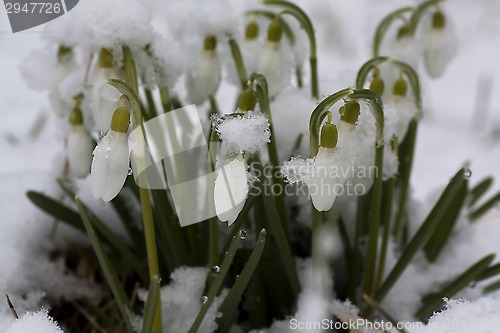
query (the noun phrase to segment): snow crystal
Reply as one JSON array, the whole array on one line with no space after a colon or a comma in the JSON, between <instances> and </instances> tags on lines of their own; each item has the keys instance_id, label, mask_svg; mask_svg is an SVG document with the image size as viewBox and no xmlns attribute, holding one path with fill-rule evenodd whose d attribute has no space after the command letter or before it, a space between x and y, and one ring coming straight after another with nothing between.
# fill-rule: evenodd
<instances>
[{"instance_id":1,"label":"snow crystal","mask_svg":"<svg viewBox=\"0 0 500 333\"><path fill-rule=\"evenodd\" d=\"M47 310L43 309L37 312L28 312L20 317L18 320L13 319L12 315L9 319L8 315L2 315L0 312L0 331L7 333L24 333L28 332L47 333L59 333L63 332L59 327L48 314Z\"/></svg>"},{"instance_id":2,"label":"snow crystal","mask_svg":"<svg viewBox=\"0 0 500 333\"><path fill-rule=\"evenodd\" d=\"M62 17L48 23L47 30L52 32L47 35L50 40L68 46L80 46L89 51L97 51L102 47L112 48L120 54L122 45L127 45L133 49L140 49L152 41L151 14L140 0L87 0L81 2L72 10Z\"/></svg>"},{"instance_id":3,"label":"snow crystal","mask_svg":"<svg viewBox=\"0 0 500 333\"><path fill-rule=\"evenodd\" d=\"M232 117L228 119L213 118L215 129L219 135L220 139L228 145L227 149L231 152L237 153L242 151L250 153L255 152L263 148L271 139L268 119L261 112L255 111L248 111L240 116Z\"/></svg>"},{"instance_id":4,"label":"snow crystal","mask_svg":"<svg viewBox=\"0 0 500 333\"><path fill-rule=\"evenodd\" d=\"M410 331L413 333L429 333L433 332L448 333L467 333L471 332L480 333L488 333L497 331L500 326L500 318L498 314L500 310L500 299L497 297L481 297L472 301L464 300L451 300L445 299L446 305L446 310L433 315L426 326Z\"/></svg>"}]
</instances>

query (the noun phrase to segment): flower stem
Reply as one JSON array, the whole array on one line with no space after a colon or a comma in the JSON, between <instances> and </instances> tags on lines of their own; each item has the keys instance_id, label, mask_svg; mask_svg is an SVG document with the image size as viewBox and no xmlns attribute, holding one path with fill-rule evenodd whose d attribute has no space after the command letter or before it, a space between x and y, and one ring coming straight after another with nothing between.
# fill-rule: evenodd
<instances>
[{"instance_id":1,"label":"flower stem","mask_svg":"<svg viewBox=\"0 0 500 333\"><path fill-rule=\"evenodd\" d=\"M382 217L384 218L384 227L383 236L379 260L378 266L378 270L376 282L376 289L381 285L384 275L384 271L387 252L389 241L391 227L393 204L393 199L396 180L394 176L387 181L387 188L384 199L386 200L384 209ZM397 139L398 138L394 137L391 143L391 147L397 156L397 152L398 146Z\"/></svg>"},{"instance_id":2,"label":"flower stem","mask_svg":"<svg viewBox=\"0 0 500 333\"><path fill-rule=\"evenodd\" d=\"M160 276L156 243L156 238L151 205L149 193L148 189L140 187L139 190L145 237L149 271L150 278L152 279L156 276ZM132 119L134 128L142 125L142 117L140 103L138 96L138 83L135 65L131 52L127 47L124 47L124 59L126 79L131 89L131 94L125 94L131 102L135 115ZM162 333L162 322L161 299L158 291L154 324L154 333ZM138 177L145 177L144 172Z\"/></svg>"},{"instance_id":3,"label":"flower stem","mask_svg":"<svg viewBox=\"0 0 500 333\"><path fill-rule=\"evenodd\" d=\"M404 14L414 10L414 7L404 7L388 14L379 24L376 29L376 31L373 40L373 57L377 57L380 56L380 48L382 41L386 34L389 29L390 25L397 19L405 20Z\"/></svg>"}]
</instances>

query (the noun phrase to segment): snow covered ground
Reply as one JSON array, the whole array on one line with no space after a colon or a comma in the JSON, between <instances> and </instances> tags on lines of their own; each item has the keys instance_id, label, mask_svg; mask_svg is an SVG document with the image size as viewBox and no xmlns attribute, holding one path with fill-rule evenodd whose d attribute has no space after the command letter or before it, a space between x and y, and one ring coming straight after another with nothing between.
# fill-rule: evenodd
<instances>
[{"instance_id":1,"label":"snow covered ground","mask_svg":"<svg viewBox=\"0 0 500 333\"><path fill-rule=\"evenodd\" d=\"M0 245L0 290L16 296L27 290L33 291L26 300L16 300L17 311L36 310L44 294L74 296L88 291L86 286L62 274L61 263L46 261L46 254L50 248L50 219L31 205L24 194L29 188L55 194L54 178L62 171L62 157L64 153L64 125L50 112L46 94L30 90L19 72L20 63L28 60L32 50L43 45L41 36L44 32L39 28L15 34L10 32L5 11L0 9L0 151ZM459 38L458 54L442 77L434 81L425 76L421 76L425 117L420 126L412 181L414 198L423 203L423 217L439 191L464 162L470 162L472 184L488 174L495 177L494 191L500 190L500 67L497 62L500 57L500 3L495 0L455 0L446 5L446 11L453 19ZM314 0L306 6L313 19L318 21L317 27L319 51L320 88L323 95L352 84L355 72L370 56L371 37L377 23L388 12L403 5L401 1L364 0L329 2ZM466 229L456 239L468 244L457 245L447 265L463 260L455 266L458 271L484 255L493 252L500 252L498 241L500 237L500 208L475 227ZM5 332L10 322L10 312L0 299L0 331ZM387 302L387 307L397 316L399 303L395 300ZM63 290L54 285L54 275L69 287ZM37 135L34 125L46 120L41 132ZM461 307L453 304L452 309L460 315ZM12 326L8 332L22 332ZM321 10L320 3L331 10ZM404 284L396 290L404 291ZM401 312L401 320L407 315Z\"/></svg>"}]
</instances>

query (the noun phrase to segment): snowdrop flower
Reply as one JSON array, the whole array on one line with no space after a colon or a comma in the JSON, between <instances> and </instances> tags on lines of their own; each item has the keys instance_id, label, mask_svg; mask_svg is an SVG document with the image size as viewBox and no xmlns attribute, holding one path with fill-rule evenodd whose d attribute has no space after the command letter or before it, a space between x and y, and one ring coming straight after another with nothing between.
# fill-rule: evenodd
<instances>
[{"instance_id":1,"label":"snowdrop flower","mask_svg":"<svg viewBox=\"0 0 500 333\"><path fill-rule=\"evenodd\" d=\"M113 114L112 110L119 108L119 99L121 95L117 89L106 83L111 78L120 78L121 76L118 70L113 67L113 57L110 51L102 47L99 54L98 64L93 85L91 96L91 105L95 126L98 131L103 132L109 129Z\"/></svg>"},{"instance_id":2,"label":"snowdrop flower","mask_svg":"<svg viewBox=\"0 0 500 333\"><path fill-rule=\"evenodd\" d=\"M341 146L344 142L348 135L354 131L360 114L360 105L356 100L351 100L338 110L341 116L341 117L337 125L338 135L338 145Z\"/></svg>"},{"instance_id":3,"label":"snowdrop flower","mask_svg":"<svg viewBox=\"0 0 500 333\"><path fill-rule=\"evenodd\" d=\"M336 152L336 148L338 139L338 132L336 126L328 122L322 128L320 146L317 154L312 164L313 170L312 181L309 187L311 199L314 206L318 211L328 211L334 204L338 191L338 186L342 187L345 179L342 175L342 170L333 170L332 158ZM334 166L339 168L339 165Z\"/></svg>"},{"instance_id":4,"label":"snowdrop flower","mask_svg":"<svg viewBox=\"0 0 500 333\"><path fill-rule=\"evenodd\" d=\"M236 220L244 205L249 191L247 168L243 155L240 151L239 153L229 155L233 157L222 158L223 160L230 161L217 170L217 174L214 191L214 201L217 217L223 222L228 222L228 227ZM239 99L238 108L235 113L244 113L254 109L256 104L256 95L252 88L248 88L242 92ZM222 148L223 154L226 149ZM226 143L223 140L223 145Z\"/></svg>"},{"instance_id":5,"label":"snowdrop flower","mask_svg":"<svg viewBox=\"0 0 500 333\"><path fill-rule=\"evenodd\" d=\"M417 42L414 37L410 32L408 26L404 26L399 29L395 44L393 50L393 57L397 60L399 60L408 64L416 70L418 70L419 59L418 54L418 46Z\"/></svg>"},{"instance_id":6,"label":"snowdrop flower","mask_svg":"<svg viewBox=\"0 0 500 333\"><path fill-rule=\"evenodd\" d=\"M438 10L433 15L430 29L424 30L422 33L423 57L425 68L430 77L435 78L440 77L443 73L454 52L453 41L449 25L446 24L446 19L443 13Z\"/></svg>"},{"instance_id":7,"label":"snowdrop flower","mask_svg":"<svg viewBox=\"0 0 500 333\"><path fill-rule=\"evenodd\" d=\"M268 84L269 97L273 97L275 96L286 88L290 81L291 73L290 60L288 55L284 53L282 42L283 29L279 20L275 18L269 26L267 33L267 41L258 63L257 72L265 76Z\"/></svg>"},{"instance_id":8,"label":"snowdrop flower","mask_svg":"<svg viewBox=\"0 0 500 333\"><path fill-rule=\"evenodd\" d=\"M393 89L393 94L390 102L396 109L398 116L398 120L396 125L396 129L395 133L398 138L398 142L402 142L406 135L410 121L417 114L417 110L415 104L407 96L408 92L406 91L408 90L406 81L402 77L395 82Z\"/></svg>"},{"instance_id":9,"label":"snowdrop flower","mask_svg":"<svg viewBox=\"0 0 500 333\"><path fill-rule=\"evenodd\" d=\"M257 72L258 61L259 57L258 56L261 50L260 42L258 37L259 31L259 27L257 22L254 20L247 24L245 34L245 39L241 45L242 53L244 59L244 63L246 67L248 73L252 73Z\"/></svg>"},{"instance_id":10,"label":"snowdrop flower","mask_svg":"<svg viewBox=\"0 0 500 333\"><path fill-rule=\"evenodd\" d=\"M106 202L110 201L119 193L125 182L128 173L129 165L129 150L126 133L129 127L130 115L129 111L124 107L120 107L114 112L111 123L111 127L109 131L98 144L93 153L94 155L91 168L92 193L96 199L101 199Z\"/></svg>"},{"instance_id":11,"label":"snowdrop flower","mask_svg":"<svg viewBox=\"0 0 500 333\"><path fill-rule=\"evenodd\" d=\"M93 141L83 125L83 117L81 111L77 106L73 110L69 120L70 126L67 142L67 154L70 171L76 178L84 178L89 174L92 157Z\"/></svg>"},{"instance_id":12,"label":"snowdrop flower","mask_svg":"<svg viewBox=\"0 0 500 333\"><path fill-rule=\"evenodd\" d=\"M216 50L217 44L217 40L215 36L209 36L205 38L204 44L204 48L201 55L198 59L195 70L188 74L186 84L187 84L188 96L191 102L195 104L199 104L203 102L211 96L214 96L221 82L221 64Z\"/></svg>"}]
</instances>

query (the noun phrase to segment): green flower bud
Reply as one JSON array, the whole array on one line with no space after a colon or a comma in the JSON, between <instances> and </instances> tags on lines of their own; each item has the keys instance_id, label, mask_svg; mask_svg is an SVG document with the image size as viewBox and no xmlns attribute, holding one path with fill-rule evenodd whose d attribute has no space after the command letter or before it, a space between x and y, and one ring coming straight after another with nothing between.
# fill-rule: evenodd
<instances>
[{"instance_id":1,"label":"green flower bud","mask_svg":"<svg viewBox=\"0 0 500 333\"><path fill-rule=\"evenodd\" d=\"M121 132L126 133L128 129L130 120L130 113L127 108L126 108L122 106L116 110L115 111L113 115L111 124L110 129L117 132Z\"/></svg>"},{"instance_id":2,"label":"green flower bud","mask_svg":"<svg viewBox=\"0 0 500 333\"><path fill-rule=\"evenodd\" d=\"M406 37L409 37L410 33L410 29L409 26L405 25L404 25L400 27L397 33L397 39L399 40Z\"/></svg>"},{"instance_id":3,"label":"green flower bud","mask_svg":"<svg viewBox=\"0 0 500 333\"><path fill-rule=\"evenodd\" d=\"M207 36L204 41L204 49L208 51L213 51L216 49L217 45L217 40L215 36L211 35L209 36Z\"/></svg>"},{"instance_id":4,"label":"green flower bud","mask_svg":"<svg viewBox=\"0 0 500 333\"><path fill-rule=\"evenodd\" d=\"M102 68L109 68L113 67L113 56L111 52L107 49L105 48L101 48L99 54L99 66Z\"/></svg>"},{"instance_id":5,"label":"green flower bud","mask_svg":"<svg viewBox=\"0 0 500 333\"><path fill-rule=\"evenodd\" d=\"M69 117L69 124L75 126L82 125L83 123L83 116L81 111L79 107L77 106L75 106L72 111Z\"/></svg>"},{"instance_id":6,"label":"green flower bud","mask_svg":"<svg viewBox=\"0 0 500 333\"><path fill-rule=\"evenodd\" d=\"M360 106L358 102L354 100L350 100L350 101L346 103L343 107L343 110L341 116L341 120L347 123L355 125L357 123L360 113Z\"/></svg>"},{"instance_id":7,"label":"green flower bud","mask_svg":"<svg viewBox=\"0 0 500 333\"><path fill-rule=\"evenodd\" d=\"M283 31L283 29L279 19L274 19L270 24L268 28L267 35L267 37L268 41L273 42L280 42L282 37Z\"/></svg>"},{"instance_id":8,"label":"green flower bud","mask_svg":"<svg viewBox=\"0 0 500 333\"><path fill-rule=\"evenodd\" d=\"M259 27L256 21L254 20L247 24L245 34L245 39L248 40L253 40L257 38L259 31Z\"/></svg>"},{"instance_id":9,"label":"green flower bud","mask_svg":"<svg viewBox=\"0 0 500 333\"><path fill-rule=\"evenodd\" d=\"M240 110L245 111L254 110L255 107L257 102L257 96L255 91L251 88L246 88L241 94L239 98L238 107Z\"/></svg>"},{"instance_id":10,"label":"green flower bud","mask_svg":"<svg viewBox=\"0 0 500 333\"><path fill-rule=\"evenodd\" d=\"M321 137L320 146L326 148L334 148L337 146L338 138L338 132L336 126L332 124L328 123L323 126L321 130Z\"/></svg>"},{"instance_id":11,"label":"green flower bud","mask_svg":"<svg viewBox=\"0 0 500 333\"><path fill-rule=\"evenodd\" d=\"M432 21L432 28L435 29L442 29L444 28L446 23L446 19L443 13L439 10L433 14Z\"/></svg>"},{"instance_id":12,"label":"green flower bud","mask_svg":"<svg viewBox=\"0 0 500 333\"><path fill-rule=\"evenodd\" d=\"M71 47L67 47L63 45L60 45L58 49L57 56L58 62L60 63L64 63L71 59L72 55L72 49Z\"/></svg>"},{"instance_id":13,"label":"green flower bud","mask_svg":"<svg viewBox=\"0 0 500 333\"><path fill-rule=\"evenodd\" d=\"M407 84L405 80L401 78L394 83L393 90L393 95L401 96L405 97L407 93Z\"/></svg>"},{"instance_id":14,"label":"green flower bud","mask_svg":"<svg viewBox=\"0 0 500 333\"><path fill-rule=\"evenodd\" d=\"M375 76L371 81L369 89L374 92L381 96L382 96L384 91L385 85L384 81L378 76Z\"/></svg>"}]
</instances>

